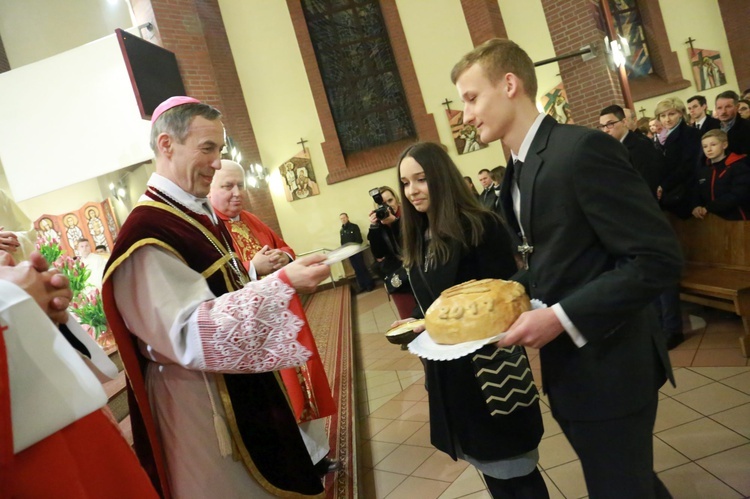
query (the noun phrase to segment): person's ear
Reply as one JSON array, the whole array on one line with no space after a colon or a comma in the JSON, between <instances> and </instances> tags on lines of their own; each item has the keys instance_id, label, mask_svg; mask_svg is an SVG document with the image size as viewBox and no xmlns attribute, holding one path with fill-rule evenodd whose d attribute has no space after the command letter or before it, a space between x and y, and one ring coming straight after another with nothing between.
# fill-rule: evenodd
<instances>
[{"instance_id":1,"label":"person's ear","mask_svg":"<svg viewBox=\"0 0 750 499\"><path fill-rule=\"evenodd\" d=\"M521 81L515 74L511 73L506 73L503 82L506 93L509 98L515 97L523 86Z\"/></svg>"},{"instance_id":2,"label":"person's ear","mask_svg":"<svg viewBox=\"0 0 750 499\"><path fill-rule=\"evenodd\" d=\"M163 156L170 158L172 154L173 150L173 139L168 133L164 132L157 137L156 142L158 152Z\"/></svg>"}]
</instances>

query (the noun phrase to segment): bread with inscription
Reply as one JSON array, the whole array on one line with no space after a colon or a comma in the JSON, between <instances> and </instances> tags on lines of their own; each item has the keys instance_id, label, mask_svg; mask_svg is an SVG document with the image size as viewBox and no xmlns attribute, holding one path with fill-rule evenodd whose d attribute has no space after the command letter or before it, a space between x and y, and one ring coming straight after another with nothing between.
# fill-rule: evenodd
<instances>
[{"instance_id":1,"label":"bread with inscription","mask_svg":"<svg viewBox=\"0 0 750 499\"><path fill-rule=\"evenodd\" d=\"M428 309L425 315L425 326L432 340L437 343L449 345L488 338L505 331L523 312L531 309L530 301L522 285L516 282L497 279L484 279L482 280L471 280L444 290Z\"/></svg>"}]
</instances>

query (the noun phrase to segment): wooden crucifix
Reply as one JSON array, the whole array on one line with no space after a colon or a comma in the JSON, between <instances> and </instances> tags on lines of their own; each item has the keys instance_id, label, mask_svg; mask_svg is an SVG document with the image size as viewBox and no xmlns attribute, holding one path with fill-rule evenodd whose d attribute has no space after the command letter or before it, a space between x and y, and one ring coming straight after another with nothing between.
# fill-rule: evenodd
<instances>
[{"instance_id":1,"label":"wooden crucifix","mask_svg":"<svg viewBox=\"0 0 750 499\"><path fill-rule=\"evenodd\" d=\"M637 111L641 113L641 116L642 118L645 117L646 109L643 107L642 107Z\"/></svg>"},{"instance_id":2,"label":"wooden crucifix","mask_svg":"<svg viewBox=\"0 0 750 499\"><path fill-rule=\"evenodd\" d=\"M301 138L299 142L296 143L299 144L302 146L304 153L306 150L306 148L304 144L307 142L309 142L304 139L305 138Z\"/></svg>"},{"instance_id":3,"label":"wooden crucifix","mask_svg":"<svg viewBox=\"0 0 750 499\"><path fill-rule=\"evenodd\" d=\"M689 37L687 41L685 42L684 43L689 45L691 53L691 58L694 54L695 50L692 43L698 40L691 38L693 37Z\"/></svg>"},{"instance_id":4,"label":"wooden crucifix","mask_svg":"<svg viewBox=\"0 0 750 499\"><path fill-rule=\"evenodd\" d=\"M450 108L450 104L454 101L452 101L447 98L442 102L442 105L446 106L446 108L449 112L451 110Z\"/></svg>"}]
</instances>

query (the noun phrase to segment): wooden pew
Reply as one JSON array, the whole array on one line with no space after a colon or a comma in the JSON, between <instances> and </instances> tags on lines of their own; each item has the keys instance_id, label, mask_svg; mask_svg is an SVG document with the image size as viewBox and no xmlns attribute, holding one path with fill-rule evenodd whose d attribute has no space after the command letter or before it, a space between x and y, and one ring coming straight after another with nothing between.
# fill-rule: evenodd
<instances>
[{"instance_id":1,"label":"wooden pew","mask_svg":"<svg viewBox=\"0 0 750 499\"><path fill-rule=\"evenodd\" d=\"M740 221L728 221L710 214L703 220L692 218L685 221L670 215L670 221L676 232L682 248L686 263L680 284L682 300L736 313L742 318L745 334L740 339L740 345L743 356L750 357L750 222Z\"/></svg>"}]
</instances>

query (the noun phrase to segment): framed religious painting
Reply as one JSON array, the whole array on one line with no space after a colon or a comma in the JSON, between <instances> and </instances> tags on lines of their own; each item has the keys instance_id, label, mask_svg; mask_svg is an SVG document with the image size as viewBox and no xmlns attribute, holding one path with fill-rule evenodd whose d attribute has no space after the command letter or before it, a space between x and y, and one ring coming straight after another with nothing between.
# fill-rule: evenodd
<instances>
[{"instance_id":1,"label":"framed religious painting","mask_svg":"<svg viewBox=\"0 0 750 499\"><path fill-rule=\"evenodd\" d=\"M452 134L457 150L458 154L465 154L486 148L488 146L480 140L478 132L475 126L463 123L463 112L449 109L445 110L451 127Z\"/></svg>"},{"instance_id":2,"label":"framed religious painting","mask_svg":"<svg viewBox=\"0 0 750 499\"><path fill-rule=\"evenodd\" d=\"M303 149L293 157L284 162L279 168L280 173L285 194L287 201L291 202L317 195L320 193L312 163L307 149Z\"/></svg>"},{"instance_id":3,"label":"framed religious painting","mask_svg":"<svg viewBox=\"0 0 750 499\"><path fill-rule=\"evenodd\" d=\"M565 90L562 83L560 83L542 96L540 100L542 104L544 113L552 117L561 124L573 124L574 122L571 115L570 108Z\"/></svg>"}]
</instances>

